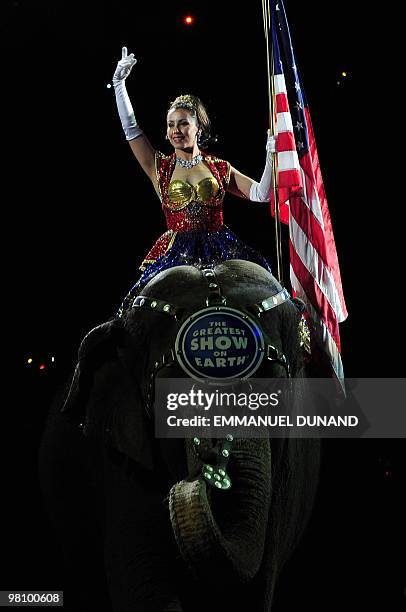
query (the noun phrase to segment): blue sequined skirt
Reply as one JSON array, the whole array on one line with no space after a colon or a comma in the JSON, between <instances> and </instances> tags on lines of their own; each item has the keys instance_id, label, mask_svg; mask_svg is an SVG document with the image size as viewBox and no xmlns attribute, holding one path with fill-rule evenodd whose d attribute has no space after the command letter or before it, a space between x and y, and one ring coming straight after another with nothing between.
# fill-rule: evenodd
<instances>
[{"instance_id":1,"label":"blue sequined skirt","mask_svg":"<svg viewBox=\"0 0 406 612\"><path fill-rule=\"evenodd\" d=\"M193 265L199 268L209 267L230 259L238 259L251 261L260 265L271 273L270 263L259 253L247 245L240 239L227 227L223 226L219 231L208 231L202 230L183 232L178 232L170 249L144 270L136 284L131 289L124 299L117 314L120 316L131 307L133 301L140 291L155 275L164 270L181 265Z\"/></svg>"}]
</instances>

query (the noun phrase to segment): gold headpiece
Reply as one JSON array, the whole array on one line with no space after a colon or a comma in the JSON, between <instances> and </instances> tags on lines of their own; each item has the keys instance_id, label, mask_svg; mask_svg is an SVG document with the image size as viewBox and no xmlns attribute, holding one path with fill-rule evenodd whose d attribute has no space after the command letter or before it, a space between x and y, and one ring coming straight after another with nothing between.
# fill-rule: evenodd
<instances>
[{"instance_id":1,"label":"gold headpiece","mask_svg":"<svg viewBox=\"0 0 406 612\"><path fill-rule=\"evenodd\" d=\"M170 108L179 108L177 107L185 108L192 111L196 114L197 111L195 99L194 97L188 94L186 95L181 95L176 98L170 105Z\"/></svg>"}]
</instances>

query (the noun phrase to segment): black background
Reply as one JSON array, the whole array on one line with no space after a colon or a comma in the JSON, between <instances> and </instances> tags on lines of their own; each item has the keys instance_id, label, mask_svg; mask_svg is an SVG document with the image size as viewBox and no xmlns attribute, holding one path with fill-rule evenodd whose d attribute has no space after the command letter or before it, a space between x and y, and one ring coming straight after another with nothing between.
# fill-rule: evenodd
<instances>
[{"instance_id":1,"label":"black background","mask_svg":"<svg viewBox=\"0 0 406 612\"><path fill-rule=\"evenodd\" d=\"M124 44L139 60L126 84L139 122L155 147L169 153L164 137L167 103L181 93L193 93L204 99L220 140L210 151L225 159L242 172L259 181L264 164L268 106L261 2L132 2L16 1L2 4L1 37L2 100L3 198L3 275L4 333L12 332L12 342L7 354L5 389L9 398L3 403L4 465L2 589L62 588L59 553L39 493L36 470L37 447L51 396L73 363L79 341L88 330L109 318L138 276L138 264L165 226L157 196L126 145L116 110L113 90L107 88ZM378 32L381 17L371 12L369 5L357 4L356 12L343 3L285 1L299 67L309 103L335 235L349 317L340 327L346 377L390 377L404 374L402 354L403 308L397 296L402 290L401 260L402 228L397 216L402 204L402 181L388 139L394 130L386 69L391 55ZM323 464L320 490L309 531L281 580L275 610L286 610L299 603L305 609L368 608L377 602L388 610L404 610L406 578L399 554L403 549L405 463L402 440L333 440L323 443ZM226 195L225 221L237 234L275 262L272 220L266 208ZM193 27L183 26L182 19L188 12L196 17ZM285 248L285 279L288 275L287 252ZM31 367L25 362L30 355L35 359Z\"/></svg>"}]
</instances>

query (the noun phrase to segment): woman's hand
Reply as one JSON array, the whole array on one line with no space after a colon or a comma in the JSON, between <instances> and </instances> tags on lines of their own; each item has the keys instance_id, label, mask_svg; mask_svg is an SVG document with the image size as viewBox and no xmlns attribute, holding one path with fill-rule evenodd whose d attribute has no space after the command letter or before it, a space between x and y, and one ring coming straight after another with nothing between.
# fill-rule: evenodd
<instances>
[{"instance_id":1,"label":"woman's hand","mask_svg":"<svg viewBox=\"0 0 406 612\"><path fill-rule=\"evenodd\" d=\"M276 153L276 145L277 137L271 135L271 131L272 130L268 129L267 142L266 147L267 153Z\"/></svg>"},{"instance_id":2,"label":"woman's hand","mask_svg":"<svg viewBox=\"0 0 406 612\"><path fill-rule=\"evenodd\" d=\"M144 134L143 130L139 127L135 118L133 107L126 89L126 80L137 61L132 53L128 55L127 47L122 47L122 55L121 59L118 63L112 79L119 116L126 139L129 143L134 155L141 166L153 183L156 190L159 196L158 186L156 182L155 159L155 151Z\"/></svg>"},{"instance_id":3,"label":"woman's hand","mask_svg":"<svg viewBox=\"0 0 406 612\"><path fill-rule=\"evenodd\" d=\"M113 84L123 81L127 78L137 61L132 52L129 56L126 47L122 47L122 56L121 60L117 64L117 66L113 76Z\"/></svg>"}]
</instances>

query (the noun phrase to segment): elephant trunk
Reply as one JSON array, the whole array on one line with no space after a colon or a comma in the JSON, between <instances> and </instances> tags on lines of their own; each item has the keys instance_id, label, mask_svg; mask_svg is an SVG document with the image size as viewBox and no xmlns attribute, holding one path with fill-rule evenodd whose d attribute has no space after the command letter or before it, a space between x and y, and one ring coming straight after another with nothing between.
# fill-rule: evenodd
<instances>
[{"instance_id":1,"label":"elephant trunk","mask_svg":"<svg viewBox=\"0 0 406 612\"><path fill-rule=\"evenodd\" d=\"M235 439L228 468L233 487L226 491L218 490L207 486L201 475L190 479L182 480L172 487L169 497L169 503L171 522L179 549L184 559L197 577L202 578L213 577L211 568L215 569L216 576L221 575L222 580L248 582L257 574L263 558L271 494L271 454L269 439ZM198 472L191 442L186 441L189 473Z\"/></svg>"}]
</instances>

